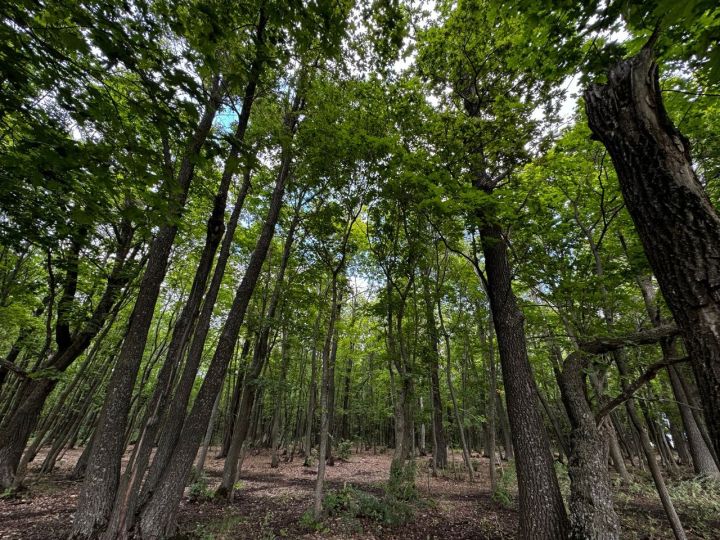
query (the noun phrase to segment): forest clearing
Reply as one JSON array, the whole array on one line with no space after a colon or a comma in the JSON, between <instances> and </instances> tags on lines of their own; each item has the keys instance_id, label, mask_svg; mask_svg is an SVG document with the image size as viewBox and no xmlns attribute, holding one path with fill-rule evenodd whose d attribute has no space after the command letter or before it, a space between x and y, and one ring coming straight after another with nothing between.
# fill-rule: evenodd
<instances>
[{"instance_id":1,"label":"forest clearing","mask_svg":"<svg viewBox=\"0 0 720 540\"><path fill-rule=\"evenodd\" d=\"M178 538L492 538L613 540L623 538L720 539L720 7L712 0L103 0L12 0L0 3L0 538L151 540Z\"/></svg>"}]
</instances>

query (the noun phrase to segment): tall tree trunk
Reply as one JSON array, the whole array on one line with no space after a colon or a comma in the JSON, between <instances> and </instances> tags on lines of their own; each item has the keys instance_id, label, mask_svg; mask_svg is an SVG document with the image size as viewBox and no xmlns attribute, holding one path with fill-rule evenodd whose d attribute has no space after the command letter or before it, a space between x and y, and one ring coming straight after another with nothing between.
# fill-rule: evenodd
<instances>
[{"instance_id":1,"label":"tall tree trunk","mask_svg":"<svg viewBox=\"0 0 720 540\"><path fill-rule=\"evenodd\" d=\"M673 391L674 396L678 406L684 429L687 439L687 444L695 473L717 478L720 477L720 473L713 457L703 438L699 428L693 415L683 388L678 371L675 366L668 366L668 373Z\"/></svg>"},{"instance_id":2,"label":"tall tree trunk","mask_svg":"<svg viewBox=\"0 0 720 540\"><path fill-rule=\"evenodd\" d=\"M71 535L76 538L93 538L105 527L110 516L119 481L120 462L124 449L124 436L126 429L132 391L139 369L159 292L167 270L170 252L178 229L177 219L182 215L197 159L206 141L221 100L221 77L215 76L204 112L186 148L178 174L176 179L166 178L164 184L170 195L169 199L168 222L162 225L151 245L147 265L140 285L139 294L131 315L128 331L109 382L107 395L101 412L96 435L79 498Z\"/></svg>"},{"instance_id":3,"label":"tall tree trunk","mask_svg":"<svg viewBox=\"0 0 720 540\"><path fill-rule=\"evenodd\" d=\"M522 538L553 539L566 537L568 530L568 522L554 467L548 438L540 411L537 390L528 358L524 330L524 319L512 289L512 280L506 244L499 226L494 224L487 224L480 229L488 283L488 291L499 350L517 471L519 492L520 534Z\"/></svg>"},{"instance_id":4,"label":"tall tree trunk","mask_svg":"<svg viewBox=\"0 0 720 540\"><path fill-rule=\"evenodd\" d=\"M296 228L298 224L300 215L300 205L298 205L289 228L284 244L283 251L268 309L253 352L253 358L245 373L237 417L234 422L231 442L224 465L221 485L216 492L216 496L232 500L235 485L237 481L238 464L250 425L250 414L253 408L258 379L266 363L270 352L268 344L270 335L271 326L275 318L283 290L285 273L289 262Z\"/></svg>"},{"instance_id":5,"label":"tall tree trunk","mask_svg":"<svg viewBox=\"0 0 720 540\"><path fill-rule=\"evenodd\" d=\"M626 206L635 224L646 254L668 305L681 331L692 363L715 452L720 450L720 351L720 217L704 191L693 169L688 142L671 122L663 105L657 65L651 48L645 47L639 54L612 67L608 77L608 83L591 85L585 92L586 110L590 127L594 134L607 148L616 170Z\"/></svg>"},{"instance_id":6,"label":"tall tree trunk","mask_svg":"<svg viewBox=\"0 0 720 540\"><path fill-rule=\"evenodd\" d=\"M290 139L283 148L281 162L265 221L242 280L238 288L207 373L190 412L185 420L180 436L152 494L142 508L138 523L140 535L149 538L171 536L175 531L175 516L191 467L209 420L216 394L221 390L227 366L233 354L238 335L275 231L292 162L292 137L297 129L298 115L304 101L299 91L285 120L285 129Z\"/></svg>"},{"instance_id":7,"label":"tall tree trunk","mask_svg":"<svg viewBox=\"0 0 720 540\"><path fill-rule=\"evenodd\" d=\"M322 318L322 307L324 299L330 288L326 288L314 326L312 342L311 367L311 374L310 383L308 391L308 401L306 413L306 420L304 437L303 442L303 451L305 455L304 466L310 466L310 462L312 446L312 440L313 422L315 413L317 396L317 358L318 348L317 344L319 335Z\"/></svg>"},{"instance_id":8,"label":"tall tree trunk","mask_svg":"<svg viewBox=\"0 0 720 540\"><path fill-rule=\"evenodd\" d=\"M332 343L335 336L335 326L340 313L340 307L338 285L340 267L332 274L331 287L331 310L328 322L328 328L322 353L322 374L320 398L321 419L320 424L320 442L318 454L318 468L314 491L314 500L313 509L315 520L320 519L322 512L322 499L329 442L330 418L330 393L334 390L330 380L332 369L330 364L332 360Z\"/></svg>"},{"instance_id":9,"label":"tall tree trunk","mask_svg":"<svg viewBox=\"0 0 720 540\"><path fill-rule=\"evenodd\" d=\"M197 373L203 354L213 312L230 256L235 234L242 208L251 184L251 171L249 167L245 171L243 184L228 222L210 285L204 300L200 315L196 324L184 367L172 400L165 415L156 451L141 490L140 505L146 500L155 488L160 476L170 457L180 434Z\"/></svg>"},{"instance_id":10,"label":"tall tree trunk","mask_svg":"<svg viewBox=\"0 0 720 540\"><path fill-rule=\"evenodd\" d=\"M241 147L249 121L259 79L263 69L265 51L261 50L267 19L262 12L256 28L256 44L257 50L249 71L249 79L245 88L242 105L234 135L223 169L220 182L206 226L206 238L195 273L189 296L175 325L165 361L156 379L156 386L148 406L146 417L133 455L121 480L106 536L111 539L121 531L132 528L132 519L141 485L157 435L168 398L185 350L200 310L215 256L225 230L224 218L230 185L239 165ZM244 182L250 182L246 175Z\"/></svg>"},{"instance_id":11,"label":"tall tree trunk","mask_svg":"<svg viewBox=\"0 0 720 540\"><path fill-rule=\"evenodd\" d=\"M220 453L215 457L219 459L226 457L232 438L232 427L235 421L238 412L241 392L247 360L250 351L251 343L251 339L245 338L238 365L232 396L229 402L228 410L226 415L225 426L226 426Z\"/></svg>"},{"instance_id":12,"label":"tall tree trunk","mask_svg":"<svg viewBox=\"0 0 720 540\"><path fill-rule=\"evenodd\" d=\"M279 458L278 453L280 442L281 417L283 413L286 378L289 365L288 342L288 331L286 325L283 325L282 333L281 352L281 361L279 385L274 398L274 406L271 431L271 468L277 468L279 465Z\"/></svg>"},{"instance_id":13,"label":"tall tree trunk","mask_svg":"<svg viewBox=\"0 0 720 540\"><path fill-rule=\"evenodd\" d=\"M211 442L221 396L221 392L218 392L208 424L195 467L196 471L200 473L203 471L209 447Z\"/></svg>"},{"instance_id":14,"label":"tall tree trunk","mask_svg":"<svg viewBox=\"0 0 720 540\"><path fill-rule=\"evenodd\" d=\"M443 409L440 389L439 374L439 360L438 345L439 339L434 312L434 305L429 284L429 268L423 275L422 283L427 339L427 351L426 360L430 378L430 383L432 410L433 442L433 467L443 469L447 467L447 444L443 424Z\"/></svg>"},{"instance_id":15,"label":"tall tree trunk","mask_svg":"<svg viewBox=\"0 0 720 540\"><path fill-rule=\"evenodd\" d=\"M637 412L633 399L628 399L625 404L628 415L639 439L640 444L667 517L676 539L685 540L686 536L679 518L671 499L657 461L655 453L646 428ZM620 375L621 388L626 392L630 375L623 351L614 351L613 356Z\"/></svg>"}]
</instances>

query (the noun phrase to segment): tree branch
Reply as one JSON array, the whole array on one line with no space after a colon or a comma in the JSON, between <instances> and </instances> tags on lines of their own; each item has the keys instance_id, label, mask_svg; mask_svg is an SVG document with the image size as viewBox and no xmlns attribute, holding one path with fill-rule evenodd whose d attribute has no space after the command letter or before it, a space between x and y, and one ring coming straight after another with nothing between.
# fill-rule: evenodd
<instances>
[{"instance_id":1,"label":"tree branch","mask_svg":"<svg viewBox=\"0 0 720 540\"><path fill-rule=\"evenodd\" d=\"M595 416L596 424L600 424L604 418L606 416L619 405L632 398L634 393L642 386L655 378L658 372L664 368L679 363L689 361L689 357L683 357L679 358L673 358L650 365L641 376L626 387L623 392L605 404L601 410Z\"/></svg>"},{"instance_id":2,"label":"tree branch","mask_svg":"<svg viewBox=\"0 0 720 540\"><path fill-rule=\"evenodd\" d=\"M675 336L680 332L675 323L670 323L629 335L617 337L605 337L586 342L579 343L579 347L583 352L591 354L601 354L613 351L630 346L636 346L657 343L663 339Z\"/></svg>"}]
</instances>

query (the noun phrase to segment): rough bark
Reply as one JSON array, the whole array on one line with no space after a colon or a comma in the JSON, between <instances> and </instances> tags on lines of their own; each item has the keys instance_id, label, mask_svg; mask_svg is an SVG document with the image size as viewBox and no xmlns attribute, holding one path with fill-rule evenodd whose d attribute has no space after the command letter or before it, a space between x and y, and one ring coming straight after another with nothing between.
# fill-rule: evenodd
<instances>
[{"instance_id":1,"label":"rough bark","mask_svg":"<svg viewBox=\"0 0 720 540\"><path fill-rule=\"evenodd\" d=\"M571 424L571 447L568 459L568 471L571 481L570 506L570 538L579 539L620 539L620 527L618 517L614 509L607 464L608 460L608 440L596 424L595 418L585 395L585 383L583 379L583 371L585 366L579 353L574 353L566 359L559 380L562 396Z\"/></svg>"},{"instance_id":2,"label":"rough bark","mask_svg":"<svg viewBox=\"0 0 720 540\"><path fill-rule=\"evenodd\" d=\"M110 516L119 481L120 461L124 448L124 435L127 427L131 393L138 373L159 292L167 270L170 252L177 232L177 219L181 216L194 172L195 164L209 134L221 97L220 76L215 76L205 110L188 143L176 178L166 178L165 187L170 193L169 221L162 225L150 248L147 265L140 284L139 294L131 315L127 335L119 354L114 371L108 384L108 391L100 416L98 427L80 495L73 525L72 536L76 538L92 538L105 527Z\"/></svg>"},{"instance_id":3,"label":"rough bark","mask_svg":"<svg viewBox=\"0 0 720 540\"><path fill-rule=\"evenodd\" d=\"M482 246L485 257L489 299L497 338L515 456L519 492L520 536L524 538L548 539L563 538L568 534L568 524L565 509L554 468L548 437L540 411L537 390L528 357L524 331L524 318L512 289L512 276L507 254L507 247L499 226L487 223L481 229Z\"/></svg>"},{"instance_id":4,"label":"rough bark","mask_svg":"<svg viewBox=\"0 0 720 540\"><path fill-rule=\"evenodd\" d=\"M693 168L688 142L671 122L664 108L658 76L658 68L651 48L646 47L634 57L621 62L611 69L607 84L592 84L585 92L586 110L590 127L595 135L607 148L616 170L626 206L634 222L650 264L669 307L682 333L688 353L691 358L715 452L720 450L720 352L720 218L702 187Z\"/></svg>"},{"instance_id":5,"label":"rough bark","mask_svg":"<svg viewBox=\"0 0 720 540\"><path fill-rule=\"evenodd\" d=\"M174 534L177 508L202 437L206 429L216 395L221 390L225 372L233 353L239 332L269 249L280 213L284 194L292 162L291 140L283 149L281 162L268 210L261 232L249 261L245 274L237 290L229 313L220 335L217 346L204 380L190 412L184 422L182 430L169 460L162 473L156 487L143 507L138 521L139 535L146 538L158 538ZM285 127L290 138L295 132L303 101L299 92L285 121Z\"/></svg>"},{"instance_id":6,"label":"rough bark","mask_svg":"<svg viewBox=\"0 0 720 540\"><path fill-rule=\"evenodd\" d=\"M230 218L228 222L209 288L204 299L202 309L194 330L184 368L173 397L166 412L156 451L141 490L140 505L144 502L154 489L178 439L180 433L199 365L201 360L216 300L220 291L227 264L229 260L235 233L242 208L251 184L251 170L247 167L242 187L238 195Z\"/></svg>"}]
</instances>

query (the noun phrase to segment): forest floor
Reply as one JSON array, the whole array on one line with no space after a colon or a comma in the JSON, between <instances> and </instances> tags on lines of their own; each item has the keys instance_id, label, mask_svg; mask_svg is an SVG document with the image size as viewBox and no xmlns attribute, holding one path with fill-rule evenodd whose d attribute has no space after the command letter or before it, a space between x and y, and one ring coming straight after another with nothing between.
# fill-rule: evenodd
<instances>
[{"instance_id":1,"label":"forest floor","mask_svg":"<svg viewBox=\"0 0 720 540\"><path fill-rule=\"evenodd\" d=\"M515 537L517 520L514 478L507 466L501 480L502 500L491 496L486 458L473 457L477 470L473 483L464 478L460 454L455 453L451 467L442 476L429 475L428 458L418 458L416 482L419 498L412 506L412 516L399 526L341 511L317 525L303 516L311 506L316 472L315 467L304 467L302 458L281 462L279 468L271 469L269 452L263 451L245 458L235 499L231 504L208 500L191 502L189 488L181 505L178 522L182 539L242 539L265 540L288 538L321 539L498 539ZM81 483L65 479L80 454L80 449L66 452L52 476L35 478L31 467L30 487L12 498L0 499L0 539L50 539L66 537L70 527ZM335 466L327 468L326 493L338 493L348 486L382 499L390 465L391 453L351 453L349 460L337 460ZM623 524L623 538L673 538L664 521L662 507L647 489L618 490L616 507ZM720 516L687 511L678 505L690 538L720 538ZM206 471L207 484L195 489L195 495L210 494L219 483L223 462L214 458L213 448L208 456ZM35 461L36 467L42 462L42 452Z\"/></svg>"}]
</instances>

